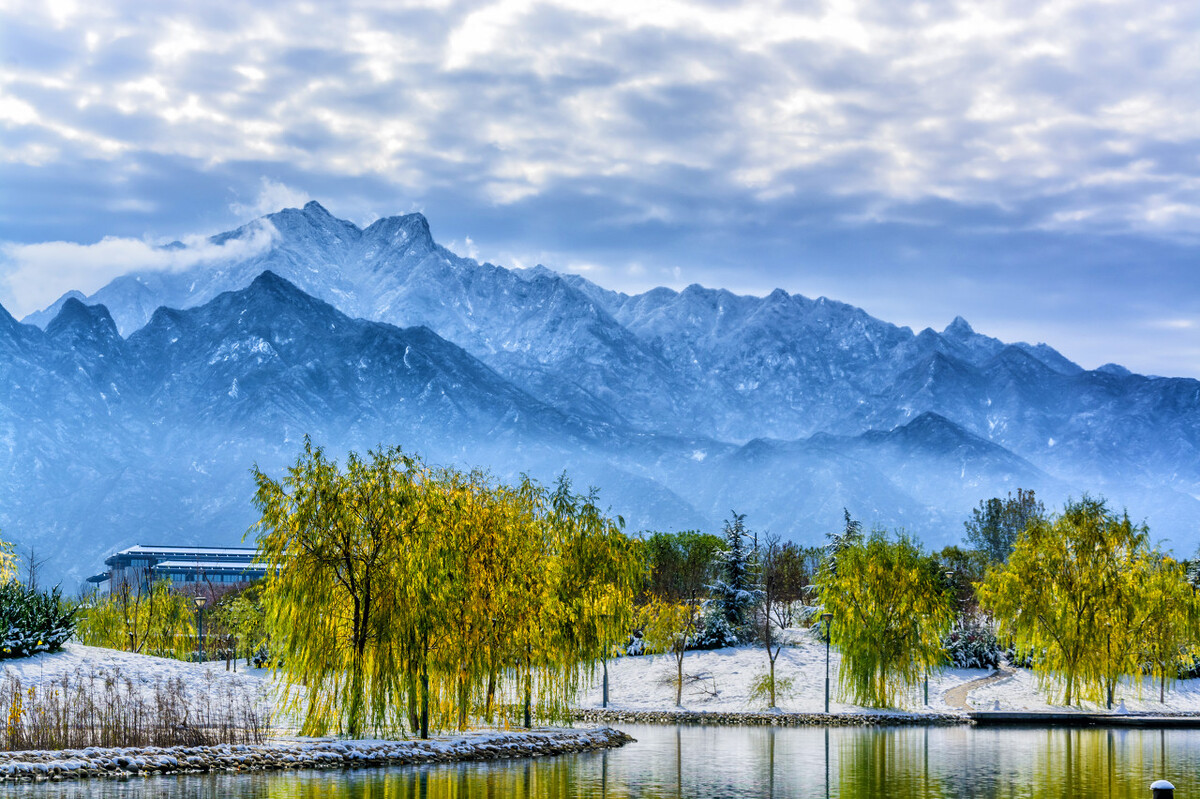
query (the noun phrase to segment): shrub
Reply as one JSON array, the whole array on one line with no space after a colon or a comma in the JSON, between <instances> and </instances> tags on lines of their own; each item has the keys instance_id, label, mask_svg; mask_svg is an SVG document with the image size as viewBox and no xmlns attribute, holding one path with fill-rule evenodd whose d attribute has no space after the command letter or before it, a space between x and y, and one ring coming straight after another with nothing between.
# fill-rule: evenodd
<instances>
[{"instance_id":1,"label":"shrub","mask_svg":"<svg viewBox=\"0 0 1200 799\"><path fill-rule=\"evenodd\" d=\"M709 603L706 609L698 630L689 643L689 649L698 650L707 650L738 646L741 642L740 637L726 619L722 608L716 603Z\"/></svg>"},{"instance_id":2,"label":"shrub","mask_svg":"<svg viewBox=\"0 0 1200 799\"><path fill-rule=\"evenodd\" d=\"M968 621L955 625L942 640L950 666L961 668L974 668L978 669L998 667L1003 652L994 632L989 626L973 621Z\"/></svg>"},{"instance_id":3,"label":"shrub","mask_svg":"<svg viewBox=\"0 0 1200 799\"><path fill-rule=\"evenodd\" d=\"M768 671L757 675L753 678L749 687L749 700L751 704L762 704L769 709L773 707L771 703L771 675ZM795 691L795 678L776 676L774 682L776 705L782 700L791 697Z\"/></svg>"},{"instance_id":4,"label":"shrub","mask_svg":"<svg viewBox=\"0 0 1200 799\"><path fill-rule=\"evenodd\" d=\"M41 652L56 652L73 633L75 620L75 610L63 602L58 587L49 592L42 592L25 586L15 581L0 584L0 659L22 658Z\"/></svg>"}]
</instances>

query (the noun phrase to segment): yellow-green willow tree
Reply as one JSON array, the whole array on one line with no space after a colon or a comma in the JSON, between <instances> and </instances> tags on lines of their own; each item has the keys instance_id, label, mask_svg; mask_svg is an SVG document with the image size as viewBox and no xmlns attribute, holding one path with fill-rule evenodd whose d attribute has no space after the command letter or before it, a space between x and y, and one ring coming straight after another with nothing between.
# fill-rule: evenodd
<instances>
[{"instance_id":1,"label":"yellow-green willow tree","mask_svg":"<svg viewBox=\"0 0 1200 799\"><path fill-rule=\"evenodd\" d=\"M954 619L954 599L935 558L924 553L915 542L905 536L891 537L878 529L864 540L851 540L838 551L835 570L828 559L820 574L820 599L825 611L832 613L831 642L842 654L839 682L841 690L859 704L876 707L895 707L898 691L917 682L928 671L942 666L946 657L940 639Z\"/></svg>"},{"instance_id":2,"label":"yellow-green willow tree","mask_svg":"<svg viewBox=\"0 0 1200 799\"><path fill-rule=\"evenodd\" d=\"M1142 658L1151 676L1159 682L1159 700L1164 703L1167 684L1176 678L1181 665L1191 665L1194 651L1191 645L1200 635L1200 599L1187 577L1185 565L1171 558L1155 555L1147 559L1147 568L1143 571L1139 601L1144 609L1147 619L1142 638Z\"/></svg>"},{"instance_id":3,"label":"yellow-green willow tree","mask_svg":"<svg viewBox=\"0 0 1200 799\"><path fill-rule=\"evenodd\" d=\"M0 584L6 583L16 578L18 571L18 559L13 544L4 540L0 540Z\"/></svg>"},{"instance_id":4,"label":"yellow-green willow tree","mask_svg":"<svg viewBox=\"0 0 1200 799\"><path fill-rule=\"evenodd\" d=\"M1148 550L1148 529L1110 511L1103 500L1084 496L1079 501L1068 501L1062 513L1051 518L1034 520L1019 536L1006 566L990 572L979 588L980 604L997 619L1000 634L1011 638L1019 651L1033 655L1034 667L1045 680L1061 680L1067 706L1084 698L1112 701L1116 685L1122 677L1140 673L1144 643L1154 624L1174 625L1172 616L1187 607L1170 608L1168 603L1150 603L1148 592L1154 586L1169 593L1173 588L1155 580L1155 561L1162 557Z\"/></svg>"},{"instance_id":5,"label":"yellow-green willow tree","mask_svg":"<svg viewBox=\"0 0 1200 799\"><path fill-rule=\"evenodd\" d=\"M334 728L355 736L367 729L390 730L406 725L427 737L430 728L466 727L474 717L493 719L498 708L506 724L514 707L524 706L523 718L562 718L581 672L601 654L601 643L628 629L634 592L643 578L637 546L597 509L594 496L573 495L564 477L553 494L524 477L515 487L497 483L483 473L431 468L395 447L349 458L343 471L307 440L304 452L280 483L256 471L260 557L274 566L264 592L273 651L282 658L290 710L305 710L303 731L315 734Z\"/></svg>"},{"instance_id":6,"label":"yellow-green willow tree","mask_svg":"<svg viewBox=\"0 0 1200 799\"><path fill-rule=\"evenodd\" d=\"M89 606L83 607L77 617L75 635L82 644L138 653L187 659L196 651L195 634L195 605L192 597L173 592L169 580L158 580L148 585L137 583L122 583L114 586L110 593Z\"/></svg>"},{"instance_id":7,"label":"yellow-green willow tree","mask_svg":"<svg viewBox=\"0 0 1200 799\"><path fill-rule=\"evenodd\" d=\"M288 689L283 706L290 711L304 711L302 730L305 734L324 734L331 725L354 736L368 728L396 726L395 698L403 693L400 677L407 672L404 645L412 642L398 640L402 618L414 615L405 605L425 598L405 595L410 586L398 582L408 546L419 536L425 515L420 489L425 466L396 448L370 453L367 461L351 453L344 471L306 440L304 452L280 484L256 469L256 502L261 514L257 527L260 558L274 568L267 575L263 596L273 653L282 659Z\"/></svg>"}]
</instances>

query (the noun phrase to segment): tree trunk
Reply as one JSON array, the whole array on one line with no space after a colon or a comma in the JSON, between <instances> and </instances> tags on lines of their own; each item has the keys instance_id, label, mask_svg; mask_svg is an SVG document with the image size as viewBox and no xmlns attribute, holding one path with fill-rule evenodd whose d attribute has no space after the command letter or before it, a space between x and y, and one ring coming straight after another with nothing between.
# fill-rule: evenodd
<instances>
[{"instance_id":1,"label":"tree trunk","mask_svg":"<svg viewBox=\"0 0 1200 799\"><path fill-rule=\"evenodd\" d=\"M351 666L351 681L349 703L347 718L347 734L354 739L360 736L362 728L364 682L363 677L363 666L361 658L355 657L354 661Z\"/></svg>"},{"instance_id":2,"label":"tree trunk","mask_svg":"<svg viewBox=\"0 0 1200 799\"><path fill-rule=\"evenodd\" d=\"M774 709L777 705L776 700L775 662L775 659L771 657L770 662L769 693L770 693L770 707Z\"/></svg>"},{"instance_id":3,"label":"tree trunk","mask_svg":"<svg viewBox=\"0 0 1200 799\"><path fill-rule=\"evenodd\" d=\"M420 728L420 739L428 739L429 735L429 680L427 666L423 663L421 678L421 705Z\"/></svg>"},{"instance_id":4,"label":"tree trunk","mask_svg":"<svg viewBox=\"0 0 1200 799\"><path fill-rule=\"evenodd\" d=\"M490 725L493 719L494 699L496 687L496 672L493 670L489 672L485 704L485 718Z\"/></svg>"},{"instance_id":5,"label":"tree trunk","mask_svg":"<svg viewBox=\"0 0 1200 799\"><path fill-rule=\"evenodd\" d=\"M468 676L465 669L460 668L458 680L458 726L460 731L467 729L469 697L469 689Z\"/></svg>"},{"instance_id":6,"label":"tree trunk","mask_svg":"<svg viewBox=\"0 0 1200 799\"><path fill-rule=\"evenodd\" d=\"M684 649L679 649L676 654L677 666L676 697L676 706L682 707L682 700L683 670L682 666L684 654Z\"/></svg>"}]
</instances>

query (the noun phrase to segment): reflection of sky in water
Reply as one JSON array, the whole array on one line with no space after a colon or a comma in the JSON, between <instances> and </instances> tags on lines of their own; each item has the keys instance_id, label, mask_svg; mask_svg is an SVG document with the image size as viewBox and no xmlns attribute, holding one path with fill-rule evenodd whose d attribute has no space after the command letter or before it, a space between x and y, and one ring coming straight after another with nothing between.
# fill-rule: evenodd
<instances>
[{"instance_id":1,"label":"reflection of sky in water","mask_svg":"<svg viewBox=\"0 0 1200 799\"><path fill-rule=\"evenodd\" d=\"M461 799L465 797L551 799L582 797L843 797L1035 797L1083 799L1147 798L1149 782L1165 776L1176 785L1179 797L1200 796L1200 730L1008 730L988 728L797 729L627 726L638 742L616 751L565 757L426 768L174 777L13 786L5 786L6 795L44 799L217 799L221 797L250 797L256 799Z\"/></svg>"}]
</instances>

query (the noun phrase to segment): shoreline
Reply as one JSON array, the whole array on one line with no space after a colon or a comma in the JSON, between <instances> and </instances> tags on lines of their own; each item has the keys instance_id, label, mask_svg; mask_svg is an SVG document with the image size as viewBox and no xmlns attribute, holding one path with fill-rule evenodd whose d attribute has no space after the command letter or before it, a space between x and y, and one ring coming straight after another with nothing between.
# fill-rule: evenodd
<instances>
[{"instance_id":1,"label":"shoreline","mask_svg":"<svg viewBox=\"0 0 1200 799\"><path fill-rule=\"evenodd\" d=\"M909 726L943 726L968 725L973 722L966 714L934 712L926 713L885 712L873 713L829 713L741 711L643 710L583 708L572 711L572 719L579 722L601 724L641 724L715 726Z\"/></svg>"},{"instance_id":2,"label":"shoreline","mask_svg":"<svg viewBox=\"0 0 1200 799\"><path fill-rule=\"evenodd\" d=\"M1200 712L1101 712L1073 709L1062 709L1047 711L1010 711L972 710L955 713L888 711L865 713L837 713L736 711L648 710L581 708L571 711L573 721L595 724L626 724L703 726L850 727L893 726L1020 726L1040 727L1079 726L1162 728L1200 728Z\"/></svg>"},{"instance_id":3,"label":"shoreline","mask_svg":"<svg viewBox=\"0 0 1200 799\"><path fill-rule=\"evenodd\" d=\"M585 729L546 728L529 731L488 731L424 740L277 740L259 745L242 744L187 747L91 747L75 750L36 750L0 752L0 783L109 779L166 775L396 766L515 759L579 753L619 747L634 741L633 737L609 727Z\"/></svg>"}]
</instances>

